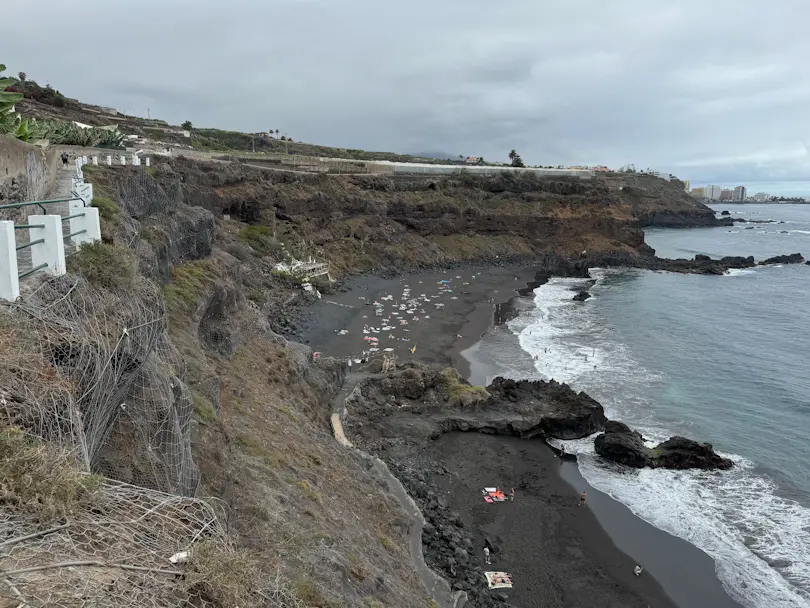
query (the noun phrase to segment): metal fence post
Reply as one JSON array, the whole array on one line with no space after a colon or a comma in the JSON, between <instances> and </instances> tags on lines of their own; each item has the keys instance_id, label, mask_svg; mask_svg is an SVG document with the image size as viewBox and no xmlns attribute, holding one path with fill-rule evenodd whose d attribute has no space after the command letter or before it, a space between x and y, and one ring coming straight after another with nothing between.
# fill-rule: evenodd
<instances>
[{"instance_id":1,"label":"metal fence post","mask_svg":"<svg viewBox=\"0 0 810 608\"><path fill-rule=\"evenodd\" d=\"M112 166L112 157L111 155L107 155L106 159L107 159L106 163L108 166Z\"/></svg>"},{"instance_id":2,"label":"metal fence post","mask_svg":"<svg viewBox=\"0 0 810 608\"><path fill-rule=\"evenodd\" d=\"M65 255L61 215L29 215L28 220L28 225L42 225L36 235L41 238L42 242L30 246L32 267L36 267L42 264L47 264L47 271L56 276L60 276L66 273ZM30 242L38 240L29 228Z\"/></svg>"},{"instance_id":3,"label":"metal fence post","mask_svg":"<svg viewBox=\"0 0 810 608\"><path fill-rule=\"evenodd\" d=\"M0 221L0 300L14 301L20 296L17 257L14 226L13 221Z\"/></svg>"}]
</instances>

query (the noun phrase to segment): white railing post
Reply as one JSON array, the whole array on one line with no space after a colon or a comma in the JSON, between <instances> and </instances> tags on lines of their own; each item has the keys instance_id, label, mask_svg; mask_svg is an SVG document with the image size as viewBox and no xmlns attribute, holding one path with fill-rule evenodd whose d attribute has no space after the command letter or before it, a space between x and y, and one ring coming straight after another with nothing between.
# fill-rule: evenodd
<instances>
[{"instance_id":1,"label":"white railing post","mask_svg":"<svg viewBox=\"0 0 810 608\"><path fill-rule=\"evenodd\" d=\"M62 215L29 215L28 220L29 225L42 226L29 230L30 243L43 238L43 242L30 246L31 253L32 267L36 267L43 264L47 264L47 271L56 276L60 276L66 274L66 269L62 223Z\"/></svg>"},{"instance_id":2,"label":"white railing post","mask_svg":"<svg viewBox=\"0 0 810 608\"><path fill-rule=\"evenodd\" d=\"M97 156L93 156L91 160L93 165L98 165L98 158Z\"/></svg>"},{"instance_id":3,"label":"white railing post","mask_svg":"<svg viewBox=\"0 0 810 608\"><path fill-rule=\"evenodd\" d=\"M126 157L125 155L121 155L120 157L121 165L126 165Z\"/></svg>"},{"instance_id":4,"label":"white railing post","mask_svg":"<svg viewBox=\"0 0 810 608\"><path fill-rule=\"evenodd\" d=\"M20 296L17 257L14 224L12 221L0 221L0 300L14 301Z\"/></svg>"},{"instance_id":5,"label":"white railing post","mask_svg":"<svg viewBox=\"0 0 810 608\"><path fill-rule=\"evenodd\" d=\"M111 155L107 155L106 159L108 160L106 162L108 166L112 166L112 157Z\"/></svg>"},{"instance_id":6,"label":"white railing post","mask_svg":"<svg viewBox=\"0 0 810 608\"><path fill-rule=\"evenodd\" d=\"M97 242L101 240L99 212L98 208L89 206L85 207L81 201L70 201L69 226L70 234L76 235L70 238L75 246L79 246L83 244Z\"/></svg>"},{"instance_id":7,"label":"white railing post","mask_svg":"<svg viewBox=\"0 0 810 608\"><path fill-rule=\"evenodd\" d=\"M147 156L144 160L145 164L146 167L150 167L150 160L152 160L148 157Z\"/></svg>"},{"instance_id":8,"label":"white railing post","mask_svg":"<svg viewBox=\"0 0 810 608\"><path fill-rule=\"evenodd\" d=\"M82 163L83 165L88 163L88 158L85 154L85 156L82 156Z\"/></svg>"}]
</instances>

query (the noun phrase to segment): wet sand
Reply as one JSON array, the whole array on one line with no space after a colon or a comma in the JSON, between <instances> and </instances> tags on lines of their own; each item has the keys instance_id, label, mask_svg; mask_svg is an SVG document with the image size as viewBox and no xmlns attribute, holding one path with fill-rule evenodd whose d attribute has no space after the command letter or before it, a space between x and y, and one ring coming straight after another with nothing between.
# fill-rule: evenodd
<instances>
[{"instance_id":1,"label":"wet sand","mask_svg":"<svg viewBox=\"0 0 810 608\"><path fill-rule=\"evenodd\" d=\"M586 485L574 463L562 463L544 442L457 432L421 447L422 456L443 464L451 473L432 480L447 493L448 501L478 536L482 548L484 535L498 536L504 548L494 563L515 576L517 586L508 593L510 603L523 607L539 607L740 608L724 592L714 572L714 561L699 549L656 528L633 515L626 507ZM493 328L497 309L501 316L514 314L508 303L535 275L531 270L513 268L452 270L388 279L365 277L347 285L347 291L325 296L313 308L317 322L301 333L323 356L346 357L359 355L368 345L363 336L377 336L380 349L393 348L399 362L412 360L439 366L452 365L477 384L494 371L488 362L475 357L480 336L489 331L509 332L508 328ZM378 327L383 318L391 320L390 311L398 311L406 284L412 297L424 294L432 298L415 314L420 320L387 332L363 334L363 328ZM521 498L513 504L488 505L479 498L483 485L513 486ZM384 303L385 317L375 317L373 302L390 295ZM588 507L577 507L578 494L586 488L589 496ZM646 568L639 578L632 571L637 562ZM438 287L441 280L449 280L452 293Z\"/></svg>"}]
</instances>

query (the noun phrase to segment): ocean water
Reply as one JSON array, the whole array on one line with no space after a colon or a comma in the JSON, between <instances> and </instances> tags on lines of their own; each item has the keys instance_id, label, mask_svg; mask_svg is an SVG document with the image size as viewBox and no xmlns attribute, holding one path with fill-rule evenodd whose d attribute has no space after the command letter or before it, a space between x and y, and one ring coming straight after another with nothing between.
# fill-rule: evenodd
<instances>
[{"instance_id":1,"label":"ocean water","mask_svg":"<svg viewBox=\"0 0 810 608\"><path fill-rule=\"evenodd\" d=\"M485 340L479 353L496 361L503 376L553 378L588 392L603 404L609 417L627 422L655 443L677 433L712 444L719 451L737 464L730 472L627 470L603 461L593 453L592 440L565 442L567 451L578 452L580 472L594 487L611 495L650 523L698 546L715 559L718 576L731 597L748 608L810 608L810 266L786 265L734 271L725 276L697 276L630 270L593 270L593 298L583 303L572 302L573 290L592 283L577 279L555 279L535 291L533 300L509 326L526 355L514 352L514 341L496 333ZM646 240L663 257L753 255L757 259L798 251L810 258L810 205L723 205L733 216L785 222L770 224L739 224L732 228L648 231Z\"/></svg>"}]
</instances>

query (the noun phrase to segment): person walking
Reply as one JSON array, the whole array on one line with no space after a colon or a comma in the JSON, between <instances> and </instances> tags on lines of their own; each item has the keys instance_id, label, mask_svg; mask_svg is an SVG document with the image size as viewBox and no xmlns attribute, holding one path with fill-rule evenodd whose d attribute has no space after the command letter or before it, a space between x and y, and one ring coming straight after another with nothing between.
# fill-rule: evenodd
<instances>
[{"instance_id":1,"label":"person walking","mask_svg":"<svg viewBox=\"0 0 810 608\"><path fill-rule=\"evenodd\" d=\"M587 498L587 494L585 490L581 493L580 500L578 506L584 506L586 503Z\"/></svg>"},{"instance_id":2,"label":"person walking","mask_svg":"<svg viewBox=\"0 0 810 608\"><path fill-rule=\"evenodd\" d=\"M65 170L68 168L68 164L69 156L67 152L63 151L60 156L61 159L63 164L63 170Z\"/></svg>"},{"instance_id":3,"label":"person walking","mask_svg":"<svg viewBox=\"0 0 810 608\"><path fill-rule=\"evenodd\" d=\"M483 550L484 551L485 561L486 564L491 564L490 554L490 550L488 546L485 546Z\"/></svg>"},{"instance_id":4,"label":"person walking","mask_svg":"<svg viewBox=\"0 0 810 608\"><path fill-rule=\"evenodd\" d=\"M515 490L512 486L511 491L511 502L514 502L515 496Z\"/></svg>"}]
</instances>

